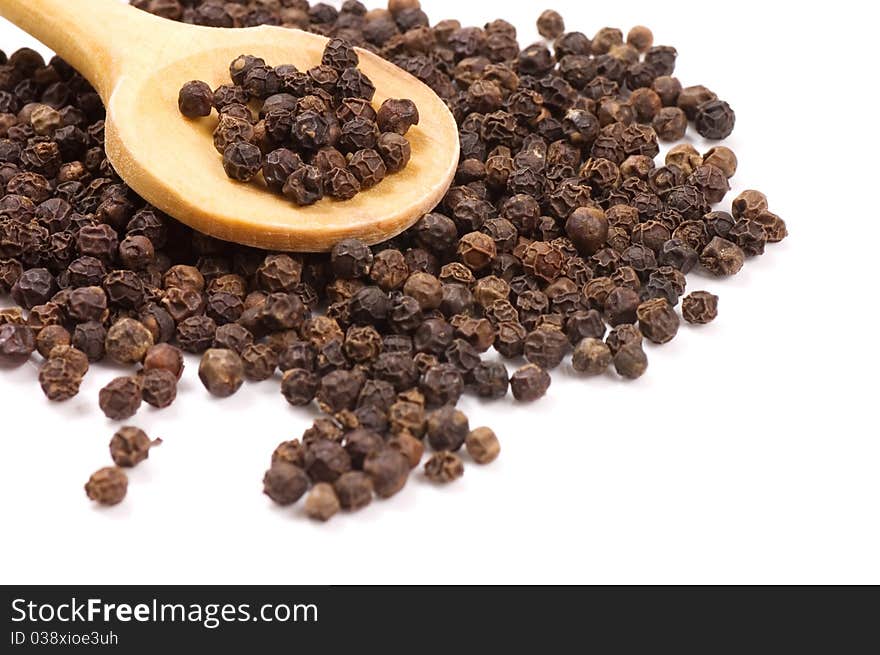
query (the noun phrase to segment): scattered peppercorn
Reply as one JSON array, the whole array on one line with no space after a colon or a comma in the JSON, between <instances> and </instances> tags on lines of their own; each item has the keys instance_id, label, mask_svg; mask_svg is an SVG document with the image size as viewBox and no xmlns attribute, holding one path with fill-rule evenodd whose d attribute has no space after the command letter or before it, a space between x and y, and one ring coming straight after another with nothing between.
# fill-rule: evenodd
<instances>
[{"instance_id":1,"label":"scattered peppercorn","mask_svg":"<svg viewBox=\"0 0 880 655\"><path fill-rule=\"evenodd\" d=\"M303 469L298 466L282 461L276 461L266 473L263 481L265 494L275 502L281 505L289 505L294 503L304 495L309 486L309 479Z\"/></svg>"},{"instance_id":2,"label":"scattered peppercorn","mask_svg":"<svg viewBox=\"0 0 880 655\"><path fill-rule=\"evenodd\" d=\"M487 427L479 427L469 432L466 438L465 443L466 449L469 455L479 464L487 464L495 460L500 453L500 443L494 431Z\"/></svg>"},{"instance_id":3,"label":"scattered peppercorn","mask_svg":"<svg viewBox=\"0 0 880 655\"><path fill-rule=\"evenodd\" d=\"M142 461L148 458L151 447L161 444L161 440L151 441L145 432L136 427L126 426L116 432L110 442L109 448L112 460L118 467L133 467Z\"/></svg>"},{"instance_id":4,"label":"scattered peppercorn","mask_svg":"<svg viewBox=\"0 0 880 655\"><path fill-rule=\"evenodd\" d=\"M89 479L85 486L86 493L89 498L103 505L111 506L120 503L124 498L127 492L128 480L127 476L122 469L115 467L105 467L95 472Z\"/></svg>"},{"instance_id":5,"label":"scattered peppercorn","mask_svg":"<svg viewBox=\"0 0 880 655\"><path fill-rule=\"evenodd\" d=\"M551 383L551 379L548 373L542 368L535 364L527 364L513 373L510 379L510 387L515 399L524 402L529 402L537 400L545 395Z\"/></svg>"},{"instance_id":6,"label":"scattered peppercorn","mask_svg":"<svg viewBox=\"0 0 880 655\"><path fill-rule=\"evenodd\" d=\"M459 456L453 453L446 451L440 451L433 454L426 463L424 468L426 477L433 482L443 483L447 483L461 477L464 472L463 462Z\"/></svg>"},{"instance_id":7,"label":"scattered peppercorn","mask_svg":"<svg viewBox=\"0 0 880 655\"><path fill-rule=\"evenodd\" d=\"M695 291L686 296L682 301L682 315L687 322L694 324L706 324L714 320L717 316L718 296L705 291Z\"/></svg>"},{"instance_id":8,"label":"scattered peppercorn","mask_svg":"<svg viewBox=\"0 0 880 655\"><path fill-rule=\"evenodd\" d=\"M540 35L548 39L555 39L561 36L565 31L565 24L563 18L559 13L553 10L545 10L539 17L537 21L537 27Z\"/></svg>"},{"instance_id":9,"label":"scattered peppercorn","mask_svg":"<svg viewBox=\"0 0 880 655\"><path fill-rule=\"evenodd\" d=\"M99 406L107 418L118 421L127 419L135 415L140 407L142 400L142 392L139 380L134 377L117 377L102 388L99 394Z\"/></svg>"}]
</instances>

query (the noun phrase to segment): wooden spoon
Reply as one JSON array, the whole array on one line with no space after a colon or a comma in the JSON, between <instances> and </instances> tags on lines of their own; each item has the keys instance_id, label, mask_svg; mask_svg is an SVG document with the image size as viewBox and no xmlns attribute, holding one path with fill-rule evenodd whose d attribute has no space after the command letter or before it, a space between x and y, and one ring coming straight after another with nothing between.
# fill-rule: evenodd
<instances>
[{"instance_id":1,"label":"wooden spoon","mask_svg":"<svg viewBox=\"0 0 880 655\"><path fill-rule=\"evenodd\" d=\"M96 88L107 108L105 145L108 158L124 181L145 200L187 225L217 238L269 249L311 252L327 251L342 238L357 237L373 245L402 232L440 201L453 179L459 156L457 124L443 101L421 82L374 54L359 49L360 68L376 85L375 107L388 98L409 98L418 105L421 122L406 134L412 146L412 159L406 168L345 203L326 199L310 207L300 207L258 185L237 183L226 177L211 139L217 116L190 122L179 113L177 99L180 88L188 80L202 79L213 87L229 82L228 65L240 53L263 57L270 65L293 64L303 70L319 64L326 39L300 30L266 26L241 30L194 26L163 19L114 0L0 0L0 14L40 40L73 66Z\"/></svg>"}]
</instances>

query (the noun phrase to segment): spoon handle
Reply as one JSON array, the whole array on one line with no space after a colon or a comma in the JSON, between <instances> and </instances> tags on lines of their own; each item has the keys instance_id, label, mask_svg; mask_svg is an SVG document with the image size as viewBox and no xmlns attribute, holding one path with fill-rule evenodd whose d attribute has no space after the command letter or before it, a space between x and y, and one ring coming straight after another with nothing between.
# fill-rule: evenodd
<instances>
[{"instance_id":1,"label":"spoon handle","mask_svg":"<svg viewBox=\"0 0 880 655\"><path fill-rule=\"evenodd\" d=\"M42 42L75 68L92 84L106 102L125 66L135 58L140 58L157 48L155 35L183 31L185 26L165 20L116 0L0 0L0 15L7 19Z\"/></svg>"}]
</instances>

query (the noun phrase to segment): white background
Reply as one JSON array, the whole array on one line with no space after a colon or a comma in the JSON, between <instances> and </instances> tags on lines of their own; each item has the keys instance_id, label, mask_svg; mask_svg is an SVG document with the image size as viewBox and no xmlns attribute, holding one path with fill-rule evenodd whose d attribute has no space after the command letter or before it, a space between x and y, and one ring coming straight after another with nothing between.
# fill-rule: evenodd
<instances>
[{"instance_id":1,"label":"white background","mask_svg":"<svg viewBox=\"0 0 880 655\"><path fill-rule=\"evenodd\" d=\"M147 407L132 421L166 442L131 473L128 498L111 510L93 507L81 489L90 472L109 463L107 444L115 428L97 409L97 390L122 370L95 366L78 397L63 406L49 405L37 387L37 361L0 375L0 583L880 583L880 448L877 425L877 174L876 59L864 3L676 2L641 1L589 3L558 0L569 27L591 34L603 26L649 25L658 44L673 44L679 51L677 74L685 84L706 83L737 111L737 127L730 142L741 164L729 199L744 188L759 188L788 224L791 236L728 281L689 277L689 290L705 288L721 295L720 316L710 327L684 327L672 344L649 348L649 373L634 384L610 377L585 381L564 366L555 372L549 396L536 404L462 402L474 425L492 425L502 440L502 456L489 467L468 466L464 478L442 489L415 475L400 495L321 525L305 519L298 508L277 508L261 492L261 477L276 443L302 434L314 415L286 405L275 381L249 386L225 402L210 399L196 377L197 361L189 360L177 403L162 413ZM499 1L459 2L424 2L432 21L454 16L474 25L502 16L517 25L522 46L537 38L534 22L544 3ZM0 46L8 53L33 41L0 20Z\"/></svg>"}]
</instances>

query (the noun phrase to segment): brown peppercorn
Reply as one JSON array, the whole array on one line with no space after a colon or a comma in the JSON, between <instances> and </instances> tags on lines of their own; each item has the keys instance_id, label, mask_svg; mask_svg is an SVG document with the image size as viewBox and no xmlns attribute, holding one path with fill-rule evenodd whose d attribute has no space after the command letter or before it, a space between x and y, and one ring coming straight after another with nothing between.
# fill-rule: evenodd
<instances>
[{"instance_id":1,"label":"brown peppercorn","mask_svg":"<svg viewBox=\"0 0 880 655\"><path fill-rule=\"evenodd\" d=\"M340 503L332 484L322 482L314 485L306 498L304 507L307 515L311 518L322 521L327 521L340 510Z\"/></svg>"},{"instance_id":2,"label":"brown peppercorn","mask_svg":"<svg viewBox=\"0 0 880 655\"><path fill-rule=\"evenodd\" d=\"M699 109L704 103L717 100L716 94L704 86L699 85L684 88L680 91L677 101L677 106L683 110L688 120L695 120Z\"/></svg>"},{"instance_id":3,"label":"brown peppercorn","mask_svg":"<svg viewBox=\"0 0 880 655\"><path fill-rule=\"evenodd\" d=\"M291 505L300 499L308 489L310 483L308 475L298 466L282 461L277 461L264 473L263 486L264 493L276 503L283 506Z\"/></svg>"},{"instance_id":4,"label":"brown peppercorn","mask_svg":"<svg viewBox=\"0 0 880 655\"><path fill-rule=\"evenodd\" d=\"M379 130L383 133L394 133L402 136L406 134L412 126L419 124L419 113L415 103L407 99L386 99L377 112L377 122Z\"/></svg>"},{"instance_id":5,"label":"brown peppercorn","mask_svg":"<svg viewBox=\"0 0 880 655\"><path fill-rule=\"evenodd\" d=\"M715 146L706 152L703 158L703 163L715 166L723 172L728 179L733 177L736 173L738 162L735 154L731 149L724 146Z\"/></svg>"},{"instance_id":6,"label":"brown peppercorn","mask_svg":"<svg viewBox=\"0 0 880 655\"><path fill-rule=\"evenodd\" d=\"M457 403L464 390L464 380L461 372L451 362L430 367L422 376L419 386L420 391L424 394L426 407L431 408Z\"/></svg>"},{"instance_id":7,"label":"brown peppercorn","mask_svg":"<svg viewBox=\"0 0 880 655\"><path fill-rule=\"evenodd\" d=\"M325 181L325 193L332 198L339 200L349 200L359 193L361 189L360 183L349 169L333 168L326 174Z\"/></svg>"},{"instance_id":8,"label":"brown peppercorn","mask_svg":"<svg viewBox=\"0 0 880 655\"><path fill-rule=\"evenodd\" d=\"M420 438L423 436L426 428L426 421L424 409L424 404L420 404L403 400L399 400L391 405L388 411L389 422L392 434L399 434L405 432Z\"/></svg>"},{"instance_id":9,"label":"brown peppercorn","mask_svg":"<svg viewBox=\"0 0 880 655\"><path fill-rule=\"evenodd\" d=\"M311 427L306 430L303 434L302 442L306 447L319 440L328 440L340 443L343 441L344 433L342 428L338 422L333 418L324 416L315 419Z\"/></svg>"},{"instance_id":10,"label":"brown peppercorn","mask_svg":"<svg viewBox=\"0 0 880 655\"><path fill-rule=\"evenodd\" d=\"M527 364L513 373L510 379L510 387L515 399L522 402L531 402L540 398L545 395L551 383L551 379L548 373L540 367L534 364Z\"/></svg>"},{"instance_id":11,"label":"brown peppercorn","mask_svg":"<svg viewBox=\"0 0 880 655\"><path fill-rule=\"evenodd\" d=\"M317 167L307 165L303 165L290 174L282 187L282 194L298 206L306 206L313 205L324 197L324 180L323 175Z\"/></svg>"},{"instance_id":12,"label":"brown peppercorn","mask_svg":"<svg viewBox=\"0 0 880 655\"><path fill-rule=\"evenodd\" d=\"M544 10L537 20L537 26L539 34L545 38L550 39L556 39L562 35L565 31L565 24L561 15L557 12L553 10Z\"/></svg>"},{"instance_id":13,"label":"brown peppercorn","mask_svg":"<svg viewBox=\"0 0 880 655\"><path fill-rule=\"evenodd\" d=\"M61 345L54 348L49 354L49 359L61 359L78 377L84 377L89 369L89 361L85 354L74 347Z\"/></svg>"},{"instance_id":14,"label":"brown peppercorn","mask_svg":"<svg viewBox=\"0 0 880 655\"><path fill-rule=\"evenodd\" d=\"M124 420L134 416L142 403L142 393L139 380L133 377L117 377L99 391L99 405L104 414L111 420Z\"/></svg>"},{"instance_id":15,"label":"brown peppercorn","mask_svg":"<svg viewBox=\"0 0 880 655\"><path fill-rule=\"evenodd\" d=\"M330 414L334 414L345 409L353 410L365 381L365 377L362 371L356 369L352 371L341 369L330 372L321 379L316 395L319 404L324 411Z\"/></svg>"},{"instance_id":16,"label":"brown peppercorn","mask_svg":"<svg viewBox=\"0 0 880 655\"><path fill-rule=\"evenodd\" d=\"M364 463L364 472L371 478L376 495L387 499L401 490L406 483L410 470L409 461L406 456L396 449L387 447L368 456Z\"/></svg>"},{"instance_id":17,"label":"brown peppercorn","mask_svg":"<svg viewBox=\"0 0 880 655\"><path fill-rule=\"evenodd\" d=\"M657 93L664 107L673 107L677 105L678 97L682 89L682 85L678 79L669 75L662 75L655 78L651 88Z\"/></svg>"},{"instance_id":18,"label":"brown peppercorn","mask_svg":"<svg viewBox=\"0 0 880 655\"><path fill-rule=\"evenodd\" d=\"M527 335L524 344L524 356L529 362L547 370L555 368L562 362L570 347L569 341L561 329L545 325L541 325Z\"/></svg>"},{"instance_id":19,"label":"brown peppercorn","mask_svg":"<svg viewBox=\"0 0 880 655\"><path fill-rule=\"evenodd\" d=\"M761 192L754 190L745 190L733 200L732 207L732 214L737 219L754 219L762 213L768 210L768 204L766 196Z\"/></svg>"},{"instance_id":20,"label":"brown peppercorn","mask_svg":"<svg viewBox=\"0 0 880 655\"><path fill-rule=\"evenodd\" d=\"M610 325L614 326L626 323L633 323L636 319L636 311L641 301L639 293L631 288L618 286L609 292L605 300L604 307L605 314Z\"/></svg>"},{"instance_id":21,"label":"brown peppercorn","mask_svg":"<svg viewBox=\"0 0 880 655\"><path fill-rule=\"evenodd\" d=\"M280 443L273 452L271 460L273 464L276 462L284 462L298 466L303 468L304 462L304 448L299 440L294 439Z\"/></svg>"},{"instance_id":22,"label":"brown peppercorn","mask_svg":"<svg viewBox=\"0 0 880 655\"><path fill-rule=\"evenodd\" d=\"M251 144L255 139L255 135L254 128L249 121L234 116L230 114L221 113L219 121L213 133L213 143L215 148L221 155L225 155L226 149L237 143L244 143Z\"/></svg>"},{"instance_id":23,"label":"brown peppercorn","mask_svg":"<svg viewBox=\"0 0 880 655\"><path fill-rule=\"evenodd\" d=\"M62 325L48 325L40 330L36 335L36 349L44 358L48 359L51 351L58 346L69 346L71 341L71 335Z\"/></svg>"},{"instance_id":24,"label":"brown peppercorn","mask_svg":"<svg viewBox=\"0 0 880 655\"><path fill-rule=\"evenodd\" d=\"M198 373L200 379L207 390L213 395L220 397L227 397L232 395L243 385L244 373L244 367L240 356L231 350L225 349L208 349L204 354L201 360Z\"/></svg>"},{"instance_id":25,"label":"brown peppercorn","mask_svg":"<svg viewBox=\"0 0 880 655\"><path fill-rule=\"evenodd\" d=\"M139 321L124 317L112 325L108 330L105 342L105 351L107 356L115 362L122 364L138 363L142 361L150 347L154 345L152 333Z\"/></svg>"},{"instance_id":26,"label":"brown peppercorn","mask_svg":"<svg viewBox=\"0 0 880 655\"><path fill-rule=\"evenodd\" d=\"M105 467L92 474L85 486L86 495L92 500L104 505L111 506L120 503L124 498L127 492L128 478L124 471L117 467Z\"/></svg>"},{"instance_id":27,"label":"brown peppercorn","mask_svg":"<svg viewBox=\"0 0 880 655\"><path fill-rule=\"evenodd\" d=\"M644 123L651 123L662 108L663 104L659 95L652 89L644 87L636 88L631 94L629 101L633 108L637 121ZM622 172L626 169L629 159L620 166Z\"/></svg>"},{"instance_id":28,"label":"brown peppercorn","mask_svg":"<svg viewBox=\"0 0 880 655\"><path fill-rule=\"evenodd\" d=\"M640 52L643 53L647 52L653 44L653 34L650 29L644 26L638 25L630 29L626 38L626 42Z\"/></svg>"},{"instance_id":29,"label":"brown peppercorn","mask_svg":"<svg viewBox=\"0 0 880 655\"><path fill-rule=\"evenodd\" d=\"M620 376L630 379L636 379L642 376L645 372L647 368L647 358L640 343L630 342L621 347L614 356L613 362L616 370Z\"/></svg>"},{"instance_id":30,"label":"brown peppercorn","mask_svg":"<svg viewBox=\"0 0 880 655\"><path fill-rule=\"evenodd\" d=\"M404 136L391 132L386 132L381 134L375 148L382 157L389 173L396 173L406 167L411 157L411 147L409 142Z\"/></svg>"},{"instance_id":31,"label":"brown peppercorn","mask_svg":"<svg viewBox=\"0 0 880 655\"><path fill-rule=\"evenodd\" d=\"M440 451L433 454L426 463L424 468L426 477L433 482L440 483L447 483L459 478L464 474L464 466L460 457L453 453L446 451Z\"/></svg>"},{"instance_id":32,"label":"brown peppercorn","mask_svg":"<svg viewBox=\"0 0 880 655\"><path fill-rule=\"evenodd\" d=\"M391 249L385 249L376 254L369 275L375 284L385 291L390 291L401 287L409 276L410 272L404 256L399 250Z\"/></svg>"},{"instance_id":33,"label":"brown peppercorn","mask_svg":"<svg viewBox=\"0 0 880 655\"><path fill-rule=\"evenodd\" d=\"M422 272L416 272L411 274L405 283L403 289L405 294L415 299L422 310L426 310L437 309L441 305L443 297L442 290L442 284L436 277L428 273Z\"/></svg>"},{"instance_id":34,"label":"brown peppercorn","mask_svg":"<svg viewBox=\"0 0 880 655\"><path fill-rule=\"evenodd\" d=\"M428 441L434 450L458 451L463 445L469 430L467 417L453 406L448 405L435 410L428 415L426 424Z\"/></svg>"},{"instance_id":35,"label":"brown peppercorn","mask_svg":"<svg viewBox=\"0 0 880 655\"><path fill-rule=\"evenodd\" d=\"M142 461L148 458L150 448L161 443L161 440L151 441L144 431L136 427L126 426L117 431L112 438L109 445L111 457L115 464L120 467L133 467Z\"/></svg>"},{"instance_id":36,"label":"brown peppercorn","mask_svg":"<svg viewBox=\"0 0 880 655\"><path fill-rule=\"evenodd\" d=\"M681 143L670 148L665 157L665 163L667 167L675 166L679 169L686 175L691 175L695 169L703 164L703 158L695 148L690 143Z\"/></svg>"},{"instance_id":37,"label":"brown peppercorn","mask_svg":"<svg viewBox=\"0 0 880 655\"><path fill-rule=\"evenodd\" d=\"M739 220L729 231L728 235L743 251L745 255L752 256L763 254L767 241L767 235L763 227L756 221L749 219Z\"/></svg>"},{"instance_id":38,"label":"brown peppercorn","mask_svg":"<svg viewBox=\"0 0 880 655\"><path fill-rule=\"evenodd\" d=\"M350 457L346 451L339 443L325 439L319 439L306 445L304 460L305 469L313 482L334 482L338 477L352 468Z\"/></svg>"},{"instance_id":39,"label":"brown peppercorn","mask_svg":"<svg viewBox=\"0 0 880 655\"><path fill-rule=\"evenodd\" d=\"M784 221L777 215L768 210L760 213L750 220L763 228L767 242L774 243L781 241L788 235L787 227ZM735 232L732 228L730 232Z\"/></svg>"},{"instance_id":40,"label":"brown peppercorn","mask_svg":"<svg viewBox=\"0 0 880 655\"><path fill-rule=\"evenodd\" d=\"M565 225L566 233L580 253L585 256L591 256L603 247L608 236L608 221L604 211L596 205L576 208L569 216Z\"/></svg>"},{"instance_id":41,"label":"brown peppercorn","mask_svg":"<svg viewBox=\"0 0 880 655\"><path fill-rule=\"evenodd\" d=\"M613 360L613 356L609 347L602 340L595 338L585 338L575 347L572 359L572 366L576 371L590 375L598 375L607 371Z\"/></svg>"},{"instance_id":42,"label":"brown peppercorn","mask_svg":"<svg viewBox=\"0 0 880 655\"><path fill-rule=\"evenodd\" d=\"M142 395L143 401L156 408L164 408L170 406L176 398L177 394L177 378L174 373L164 369L158 368L145 370L141 377Z\"/></svg>"},{"instance_id":43,"label":"brown peppercorn","mask_svg":"<svg viewBox=\"0 0 880 655\"><path fill-rule=\"evenodd\" d=\"M612 47L623 43L623 34L618 28L604 27L598 31L592 40L592 51L594 55L599 55L607 53Z\"/></svg>"},{"instance_id":44,"label":"brown peppercorn","mask_svg":"<svg viewBox=\"0 0 880 655\"><path fill-rule=\"evenodd\" d=\"M59 402L68 400L76 395L79 391L83 376L77 368L64 358L58 357L50 357L41 367L39 373L39 382L44 393L49 400Z\"/></svg>"},{"instance_id":45,"label":"brown peppercorn","mask_svg":"<svg viewBox=\"0 0 880 655\"><path fill-rule=\"evenodd\" d=\"M472 271L477 272L484 270L491 264L497 253L494 240L488 235L482 232L471 232L461 237L457 250L458 255L462 262Z\"/></svg>"},{"instance_id":46,"label":"brown peppercorn","mask_svg":"<svg viewBox=\"0 0 880 655\"><path fill-rule=\"evenodd\" d=\"M720 237L714 237L702 251L700 255L700 264L713 275L722 276L734 275L740 271L744 263L744 253L738 245Z\"/></svg>"},{"instance_id":47,"label":"brown peppercorn","mask_svg":"<svg viewBox=\"0 0 880 655\"><path fill-rule=\"evenodd\" d=\"M717 316L718 296L705 291L694 291L684 298L682 302L682 315L687 322L694 324L706 324L714 320Z\"/></svg>"},{"instance_id":48,"label":"brown peppercorn","mask_svg":"<svg viewBox=\"0 0 880 655\"><path fill-rule=\"evenodd\" d=\"M138 271L146 269L155 260L155 250L153 244L146 236L138 235L129 235L119 244L118 255L120 260L125 267L132 270Z\"/></svg>"},{"instance_id":49,"label":"brown peppercorn","mask_svg":"<svg viewBox=\"0 0 880 655\"><path fill-rule=\"evenodd\" d=\"M366 506L371 502L373 494L373 484L370 476L360 471L351 471L343 474L333 483L333 486L340 505L343 509L352 510L360 509Z\"/></svg>"},{"instance_id":50,"label":"brown peppercorn","mask_svg":"<svg viewBox=\"0 0 880 655\"><path fill-rule=\"evenodd\" d=\"M636 325L632 324L622 324L612 329L609 333L606 339L606 343L613 354L615 354L625 345L629 343L635 343L641 345L643 340L643 336Z\"/></svg>"},{"instance_id":51,"label":"brown peppercorn","mask_svg":"<svg viewBox=\"0 0 880 655\"><path fill-rule=\"evenodd\" d=\"M637 312L640 332L651 341L659 344L666 343L674 338L678 330L680 321L678 316L670 305L666 298L655 298L646 301L639 305Z\"/></svg>"},{"instance_id":52,"label":"brown peppercorn","mask_svg":"<svg viewBox=\"0 0 880 655\"><path fill-rule=\"evenodd\" d=\"M242 360L245 378L251 381L263 381L271 378L274 374L278 364L278 356L272 348L266 344L259 343L247 345L241 352L240 356Z\"/></svg>"},{"instance_id":53,"label":"brown peppercorn","mask_svg":"<svg viewBox=\"0 0 880 655\"><path fill-rule=\"evenodd\" d=\"M657 112L652 122L652 125L659 139L663 141L670 142L681 140L685 135L687 128L687 117L684 111L678 107L664 107Z\"/></svg>"},{"instance_id":54,"label":"brown peppercorn","mask_svg":"<svg viewBox=\"0 0 880 655\"><path fill-rule=\"evenodd\" d=\"M177 324L176 340L181 349L190 353L203 353L213 345L216 332L216 324L214 320L204 315L190 316Z\"/></svg>"},{"instance_id":55,"label":"brown peppercorn","mask_svg":"<svg viewBox=\"0 0 880 655\"><path fill-rule=\"evenodd\" d=\"M487 464L495 460L500 453L500 444L494 432L490 428L484 427L479 427L469 432L466 438L465 445L468 453L478 464Z\"/></svg>"},{"instance_id":56,"label":"brown peppercorn","mask_svg":"<svg viewBox=\"0 0 880 655\"><path fill-rule=\"evenodd\" d=\"M383 438L376 432L372 430L364 428L357 428L345 434L345 442L344 447L346 451L351 459L351 464L354 469L362 469L364 461L370 454L383 448L385 445Z\"/></svg>"},{"instance_id":57,"label":"brown peppercorn","mask_svg":"<svg viewBox=\"0 0 880 655\"><path fill-rule=\"evenodd\" d=\"M157 369L165 370L171 373L179 380L182 374L184 367L184 361L182 353L179 349L166 343L159 343L149 347L143 360L143 366L145 371Z\"/></svg>"},{"instance_id":58,"label":"brown peppercorn","mask_svg":"<svg viewBox=\"0 0 880 655\"><path fill-rule=\"evenodd\" d=\"M384 161L378 153L372 149L362 149L352 154L348 162L348 169L357 181L361 189L365 189L374 186L383 180L387 174L387 170Z\"/></svg>"},{"instance_id":59,"label":"brown peppercorn","mask_svg":"<svg viewBox=\"0 0 880 655\"><path fill-rule=\"evenodd\" d=\"M401 431L393 437L387 442L388 447L400 451L407 459L411 469L416 467L421 461L424 451L424 445L422 441L406 431Z\"/></svg>"}]
</instances>

